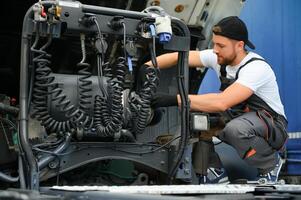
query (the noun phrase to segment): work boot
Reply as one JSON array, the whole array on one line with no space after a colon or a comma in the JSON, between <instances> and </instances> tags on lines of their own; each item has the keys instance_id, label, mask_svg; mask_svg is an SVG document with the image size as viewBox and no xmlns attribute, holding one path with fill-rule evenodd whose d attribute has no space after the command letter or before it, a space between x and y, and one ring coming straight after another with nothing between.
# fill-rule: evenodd
<instances>
[{"instance_id":1,"label":"work boot","mask_svg":"<svg viewBox=\"0 0 301 200\"><path fill-rule=\"evenodd\" d=\"M257 180L259 184L277 184L278 182L279 175L281 170L282 166L283 165L285 160L278 155L277 156L277 162L275 168L273 170L266 174L260 175L259 176Z\"/></svg>"},{"instance_id":2,"label":"work boot","mask_svg":"<svg viewBox=\"0 0 301 200\"><path fill-rule=\"evenodd\" d=\"M227 173L226 173L225 169L221 168L209 168L208 171L207 175L205 176L198 175L199 180L199 184L225 184L230 183L228 179Z\"/></svg>"}]
</instances>

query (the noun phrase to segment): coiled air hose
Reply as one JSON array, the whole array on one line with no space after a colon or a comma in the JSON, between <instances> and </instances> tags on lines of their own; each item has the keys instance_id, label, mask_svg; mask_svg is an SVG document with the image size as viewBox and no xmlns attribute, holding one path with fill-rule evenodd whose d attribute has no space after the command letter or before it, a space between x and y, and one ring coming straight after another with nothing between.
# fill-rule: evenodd
<instances>
[{"instance_id":1,"label":"coiled air hose","mask_svg":"<svg viewBox=\"0 0 301 200\"><path fill-rule=\"evenodd\" d=\"M135 133L138 134L142 134L148 123L150 116L151 106L150 108L151 101L159 83L159 81L157 73L157 69L153 67L148 67L146 70L146 80L139 94L141 100L140 103L140 109L138 115L139 116L134 117L136 120L134 127Z\"/></svg>"},{"instance_id":2,"label":"coiled air hose","mask_svg":"<svg viewBox=\"0 0 301 200\"><path fill-rule=\"evenodd\" d=\"M98 95L95 97L94 110L94 118L97 135L101 137L108 137L115 138L119 134L120 136L120 131L122 127L123 116L122 115L123 111L122 100L122 95L125 73L125 58L121 57L117 58L116 73L116 78L109 78L108 83L110 89L111 87L111 91L109 92L107 97ZM101 113L106 113L105 120ZM110 72L107 69L106 72Z\"/></svg>"},{"instance_id":3,"label":"coiled air hose","mask_svg":"<svg viewBox=\"0 0 301 200\"><path fill-rule=\"evenodd\" d=\"M90 107L92 99L92 81L88 79L92 76L90 71L89 70L90 66L91 65L85 62L86 58L85 40L85 36L84 34L80 34L81 43L82 55L82 60L76 65L79 69L78 74L80 75L79 82L79 111L75 117L75 122L77 122L77 127L79 122L81 126L82 127L91 129L93 125L93 117L91 117L86 113L90 113Z\"/></svg>"},{"instance_id":4,"label":"coiled air hose","mask_svg":"<svg viewBox=\"0 0 301 200\"><path fill-rule=\"evenodd\" d=\"M50 61L51 55L44 50L50 45L51 41L51 37L49 37L48 42L39 50L33 48L31 49L36 56L34 57L33 61L36 67L35 82L33 92L33 101L35 110L33 114L41 123L46 129L52 132L61 132L59 131L68 132L73 128L78 126L90 128L93 126L93 118L86 114L89 112L89 104L91 104L91 100L92 96L90 92L92 91L92 81L88 80L91 76L91 73L88 71L90 66L88 63L85 63L86 56L85 45L85 41L84 35L81 34L81 41L82 55L83 57L81 61L77 66L80 68L78 74L80 75L79 82L79 108L75 107L63 92L63 89L59 88L57 83L54 83L54 76L51 75L53 70L48 66L52 63ZM56 106L60 108L68 120L62 121L57 120L49 114L47 106L48 96L52 94L52 101L57 102Z\"/></svg>"},{"instance_id":5,"label":"coiled air hose","mask_svg":"<svg viewBox=\"0 0 301 200\"><path fill-rule=\"evenodd\" d=\"M50 35L46 44L38 50L32 47L31 50L34 54L33 62L36 67L35 79L33 93L33 98L34 110L33 114L37 119L41 121L41 125L42 125L48 130L52 132L65 131L69 131L72 126L71 121L68 120L64 121L59 121L50 116L48 110L47 103L48 95L52 95L54 96L53 100L59 102L61 106L69 110L73 110L74 106L70 105L70 101L66 99L66 95L62 95L62 91L54 81L55 78L51 75L52 71L49 66L51 63L50 61L51 55L44 50L51 44L52 38Z\"/></svg>"}]
</instances>

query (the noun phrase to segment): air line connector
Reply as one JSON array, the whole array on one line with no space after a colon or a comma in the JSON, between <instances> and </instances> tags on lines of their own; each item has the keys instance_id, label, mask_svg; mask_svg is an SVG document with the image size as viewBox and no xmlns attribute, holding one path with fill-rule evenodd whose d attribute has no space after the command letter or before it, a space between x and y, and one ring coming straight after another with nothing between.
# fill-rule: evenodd
<instances>
[{"instance_id":1,"label":"air line connector","mask_svg":"<svg viewBox=\"0 0 301 200\"><path fill-rule=\"evenodd\" d=\"M172 34L171 21L170 17L167 15L165 16L160 16L156 17L156 23L155 21L157 35L159 36L159 42L162 43L168 43L171 39Z\"/></svg>"},{"instance_id":2,"label":"air line connector","mask_svg":"<svg viewBox=\"0 0 301 200\"><path fill-rule=\"evenodd\" d=\"M42 22L47 20L47 15L46 13L43 5L39 3L36 3L33 5L34 19L36 21Z\"/></svg>"},{"instance_id":3,"label":"air line connector","mask_svg":"<svg viewBox=\"0 0 301 200\"><path fill-rule=\"evenodd\" d=\"M109 22L108 21L108 26L112 29L116 31L122 28L123 28L124 21L124 17L122 16L114 16L112 20Z\"/></svg>"},{"instance_id":4,"label":"air line connector","mask_svg":"<svg viewBox=\"0 0 301 200\"><path fill-rule=\"evenodd\" d=\"M96 18L95 14L91 13L85 13L85 15L81 18L79 18L79 23L85 26L86 27L90 27L94 25L95 23L94 21Z\"/></svg>"}]
</instances>

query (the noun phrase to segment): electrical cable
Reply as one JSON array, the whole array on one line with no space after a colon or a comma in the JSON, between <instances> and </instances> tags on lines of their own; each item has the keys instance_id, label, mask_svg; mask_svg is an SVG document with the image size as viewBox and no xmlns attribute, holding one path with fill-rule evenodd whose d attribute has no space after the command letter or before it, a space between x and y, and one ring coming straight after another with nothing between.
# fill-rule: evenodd
<instances>
[{"instance_id":1,"label":"electrical cable","mask_svg":"<svg viewBox=\"0 0 301 200\"><path fill-rule=\"evenodd\" d=\"M3 133L4 137L5 141L6 139L6 143L8 148L12 148L15 149L13 139L13 133L11 133L17 131L17 129L13 122L8 119L4 118L3 119L0 115L0 124L1 126L0 131ZM7 129L8 130L10 134L7 133Z\"/></svg>"},{"instance_id":2,"label":"electrical cable","mask_svg":"<svg viewBox=\"0 0 301 200\"><path fill-rule=\"evenodd\" d=\"M0 121L1 129L0 131L3 133L6 144L8 149L13 149L15 152L15 144L13 136L17 129L16 125L10 120L7 118L2 118L0 115ZM19 181L19 177L13 177L4 173L3 174L0 170L0 180L2 180L8 182L15 182ZM8 150L11 151L13 150Z\"/></svg>"},{"instance_id":3,"label":"electrical cable","mask_svg":"<svg viewBox=\"0 0 301 200\"><path fill-rule=\"evenodd\" d=\"M189 105L187 89L185 87L185 70L186 65L185 67L185 62L187 63L188 56L188 52L182 52L179 54L178 63L178 88L181 100L181 137L179 143L179 148L175 158L173 161L171 169L168 174L168 183L171 184L173 178L179 166L183 156L184 154L186 144L187 145L189 134L188 136L189 128ZM187 30L187 27L182 27L182 29L179 29L180 34L185 35L185 36L189 35L189 30Z\"/></svg>"},{"instance_id":4,"label":"electrical cable","mask_svg":"<svg viewBox=\"0 0 301 200\"><path fill-rule=\"evenodd\" d=\"M39 152L50 154L51 156L55 156L54 157L53 159L57 159L58 160L58 164L56 168L57 168L56 175L56 185L59 185L59 176L60 172L61 160L60 156L69 155L74 152L75 151L73 151L66 153L57 153L49 151L38 149L40 148L33 147L32 149ZM48 163L51 162L50 160Z\"/></svg>"},{"instance_id":5,"label":"electrical cable","mask_svg":"<svg viewBox=\"0 0 301 200\"><path fill-rule=\"evenodd\" d=\"M152 38L152 43L149 43L149 48L151 57L151 61L154 67L158 69L159 69L158 67L156 53L156 33L155 28L153 24L151 24L150 26L149 24L150 31Z\"/></svg>"},{"instance_id":6,"label":"electrical cable","mask_svg":"<svg viewBox=\"0 0 301 200\"><path fill-rule=\"evenodd\" d=\"M59 153L52 151L45 150L34 147L33 150L36 151L48 154L55 157L53 159L61 157L59 156L64 156L69 155L73 153L87 149L96 148L109 148L113 150L129 154L137 155L141 155L153 153L162 149L166 147L176 140L180 138L180 136L179 136L172 139L163 145L160 146L152 150L148 151L140 152L136 152L118 149L113 143L112 147L110 147L106 145L102 147L100 146L96 146L90 145L86 147L84 147L78 146L78 148L72 148L73 150L63 153ZM124 143L124 145L129 146L139 146L144 145L149 146L153 146L153 144L141 143ZM122 143L119 143L119 145L122 145ZM57 174L57 180L59 179ZM115 148L113 148L114 145ZM56 172L59 173L59 172L60 171ZM74 145L76 146L78 145ZM60 164L59 165L60 167Z\"/></svg>"},{"instance_id":7,"label":"electrical cable","mask_svg":"<svg viewBox=\"0 0 301 200\"><path fill-rule=\"evenodd\" d=\"M153 59L154 58L152 61L155 68L158 68L157 58L156 53L156 39L154 35L152 38L152 51L151 51L153 55Z\"/></svg>"},{"instance_id":8,"label":"electrical cable","mask_svg":"<svg viewBox=\"0 0 301 200\"><path fill-rule=\"evenodd\" d=\"M160 150L160 149L164 148L170 144L174 141L180 138L180 136L176 137L172 139L163 145L162 145L159 147L155 149L149 151L141 152L133 152L124 150L116 149L115 147L114 151L115 150L126 153L140 155L146 154L153 153Z\"/></svg>"},{"instance_id":9,"label":"electrical cable","mask_svg":"<svg viewBox=\"0 0 301 200\"><path fill-rule=\"evenodd\" d=\"M0 120L2 121L2 120L9 124L14 130L18 130L17 129L16 123L15 125L11 120L4 118L0 116Z\"/></svg>"},{"instance_id":10,"label":"electrical cable","mask_svg":"<svg viewBox=\"0 0 301 200\"><path fill-rule=\"evenodd\" d=\"M122 22L123 30L123 41L124 49L123 47L124 53L124 58L127 59L126 46L126 26L124 22Z\"/></svg>"},{"instance_id":11,"label":"electrical cable","mask_svg":"<svg viewBox=\"0 0 301 200\"><path fill-rule=\"evenodd\" d=\"M125 10L130 10L133 0L128 0L127 6L126 6Z\"/></svg>"},{"instance_id":12,"label":"electrical cable","mask_svg":"<svg viewBox=\"0 0 301 200\"><path fill-rule=\"evenodd\" d=\"M50 154L49 156L45 156L41 158L38 162L38 167L39 169L43 169L49 163L56 158L54 157L57 156L62 152L64 151L69 147L71 139L71 134L69 133L64 134L66 135L65 141L62 143L56 148L51 152L51 151L44 150L34 147L32 148L33 150L41 152Z\"/></svg>"},{"instance_id":13,"label":"electrical cable","mask_svg":"<svg viewBox=\"0 0 301 200\"><path fill-rule=\"evenodd\" d=\"M103 42L103 38L100 28L99 24L96 17L94 15L93 20L94 24L95 23L97 29L98 35L97 39L99 39L101 47L102 52L100 52L102 56L102 61L101 65L104 61L104 56L105 46Z\"/></svg>"},{"instance_id":14,"label":"electrical cable","mask_svg":"<svg viewBox=\"0 0 301 200\"><path fill-rule=\"evenodd\" d=\"M187 121L186 123L182 122L185 120L185 116L184 109L181 109L182 117L181 116L181 121L182 127L181 125L182 133L181 137L180 139L178 152L174 161L173 166L168 175L169 181L170 184L172 180L172 178L175 174L181 161L181 159L184 153L185 147L187 143L188 137L187 133L186 133L184 124L187 124ZM181 98L182 107L184 106L182 105L187 105L187 103L184 97L184 95L188 95L189 94L185 94L184 84L182 79L184 78L183 72L179 66L178 69L178 77L179 75L178 86L179 90ZM180 66L184 66L182 57L179 57L179 60Z\"/></svg>"},{"instance_id":15,"label":"electrical cable","mask_svg":"<svg viewBox=\"0 0 301 200\"><path fill-rule=\"evenodd\" d=\"M177 136L169 141L163 145L161 145L158 147L154 149L149 151L139 152L135 152L131 151L123 150L116 148L116 145L112 145L112 147L108 147L107 145L102 147L100 146L96 146L90 145L86 147L80 147L73 151L68 153L72 153L77 151L81 151L86 149L95 148L109 148L113 150L125 153L137 155L140 155L153 153L162 149L166 147L172 143L173 142L180 138L182 136ZM149 146L154 146L154 144L140 143L124 143L124 145L129 146L144 146L142 145ZM52 152L40 150L38 150L42 152L51 154ZM67 155L65 154L56 154L59 155ZM122 143L119 143L119 145L122 145Z\"/></svg>"},{"instance_id":16,"label":"electrical cable","mask_svg":"<svg viewBox=\"0 0 301 200\"><path fill-rule=\"evenodd\" d=\"M32 66L30 77L29 96L28 94L28 109L30 112L30 108L32 97L34 83L35 71L35 64L33 61ZM34 24L34 28L36 31L35 40L33 44L30 49L33 53L32 57L36 56L34 55L34 51L37 45L38 45L40 34L39 36L39 32L38 30L40 29L36 28L39 26L39 22L35 22Z\"/></svg>"},{"instance_id":17,"label":"electrical cable","mask_svg":"<svg viewBox=\"0 0 301 200\"><path fill-rule=\"evenodd\" d=\"M100 52L101 56L98 54L97 55L97 71L98 77L97 75L98 80L98 84L99 88L101 91L104 98L107 98L108 94L107 92L101 83L100 77L104 76L103 75L103 64L105 59L105 55L104 50L105 52L105 46L103 42L103 37L100 28L99 24L96 17L93 17L93 21L95 24L97 28L98 33L98 37L97 37L100 43L101 49L102 52Z\"/></svg>"},{"instance_id":18,"label":"electrical cable","mask_svg":"<svg viewBox=\"0 0 301 200\"><path fill-rule=\"evenodd\" d=\"M37 148L44 147L55 146L61 143L64 139L62 137L61 139L55 142L51 143L47 143L47 142L39 144L33 145L34 149L36 147Z\"/></svg>"},{"instance_id":19,"label":"electrical cable","mask_svg":"<svg viewBox=\"0 0 301 200\"><path fill-rule=\"evenodd\" d=\"M43 153L48 154L52 156L61 156L70 155L70 154L75 152L79 150L74 150L63 153L56 153L51 151L45 150L35 147L33 147L32 150Z\"/></svg>"}]
</instances>

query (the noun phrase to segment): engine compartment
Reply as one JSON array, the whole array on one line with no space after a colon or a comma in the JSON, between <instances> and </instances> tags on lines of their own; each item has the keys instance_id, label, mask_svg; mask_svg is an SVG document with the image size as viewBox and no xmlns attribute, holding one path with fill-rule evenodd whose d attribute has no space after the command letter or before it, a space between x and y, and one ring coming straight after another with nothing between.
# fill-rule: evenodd
<instances>
[{"instance_id":1,"label":"engine compartment","mask_svg":"<svg viewBox=\"0 0 301 200\"><path fill-rule=\"evenodd\" d=\"M39 182L47 181L53 177L59 177L60 174L90 163L101 161L99 165L109 165L119 160L130 161L156 172L156 178L149 178L150 173L135 170L134 183L139 184L149 184L149 180L155 184L160 184L165 179L171 180L174 176L181 161L188 139L188 108L187 104L188 74L187 59L189 47L189 30L184 23L165 14L162 9L155 7L143 12L126 11L82 4L78 2L49 1L35 3L28 11L24 19L21 47L20 92L20 125L19 134L20 150L25 156L21 158L26 175L18 177L23 180L24 187L33 188L39 187ZM154 131L154 127L161 119L163 110L155 110L151 108L151 101L158 88L160 72L156 65L156 47L157 43L165 51L179 51L179 61L177 73L178 92L181 96L183 105L179 114L181 121L178 132L182 137L177 136L175 132L168 132ZM154 67L145 68L142 64L151 57ZM186 179L191 176L191 171L179 175L178 179ZM191 168L191 161L186 162L184 170ZM144 136L146 127L150 127L149 136ZM175 155L169 148L180 148ZM179 139L174 146L170 144ZM104 184L99 181L94 184ZM124 165L133 166L128 163ZM67 60L72 62L63 62Z\"/></svg>"}]
</instances>

